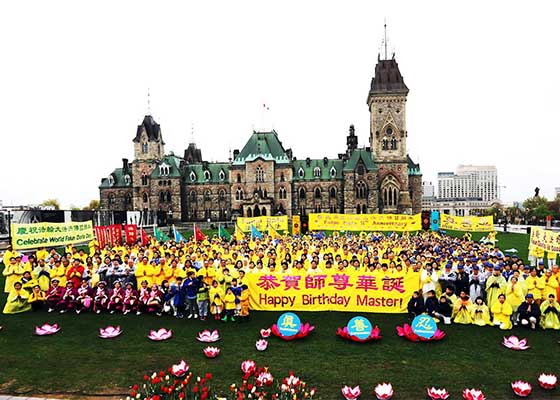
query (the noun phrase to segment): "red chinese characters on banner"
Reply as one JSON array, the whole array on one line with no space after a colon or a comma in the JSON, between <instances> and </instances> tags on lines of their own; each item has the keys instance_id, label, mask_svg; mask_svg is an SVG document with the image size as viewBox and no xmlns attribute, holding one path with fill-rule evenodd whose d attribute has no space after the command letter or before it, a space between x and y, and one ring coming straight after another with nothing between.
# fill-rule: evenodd
<instances>
[{"instance_id":1,"label":"red chinese characters on banner","mask_svg":"<svg viewBox=\"0 0 560 400\"><path fill-rule=\"evenodd\" d=\"M95 226L94 229L95 236L100 248L103 248L108 244L109 240L108 227L104 226Z\"/></svg>"},{"instance_id":2,"label":"red chinese characters on banner","mask_svg":"<svg viewBox=\"0 0 560 400\"><path fill-rule=\"evenodd\" d=\"M132 244L136 243L137 233L137 226L133 224L128 224L126 225L125 226L125 239L127 244Z\"/></svg>"},{"instance_id":3,"label":"red chinese characters on banner","mask_svg":"<svg viewBox=\"0 0 560 400\"><path fill-rule=\"evenodd\" d=\"M122 225L119 224L109 225L109 234L111 245L122 245Z\"/></svg>"},{"instance_id":4,"label":"red chinese characters on banner","mask_svg":"<svg viewBox=\"0 0 560 400\"><path fill-rule=\"evenodd\" d=\"M276 276L272 275L261 275L257 284L257 286L265 290L268 290L276 288L280 286L280 282L279 284Z\"/></svg>"},{"instance_id":5,"label":"red chinese characters on banner","mask_svg":"<svg viewBox=\"0 0 560 400\"><path fill-rule=\"evenodd\" d=\"M299 281L303 278L299 275L294 275L296 276L291 275L287 275L282 277L282 281L283 281L285 285L284 290L289 290L291 289L300 290L299 285Z\"/></svg>"}]
</instances>

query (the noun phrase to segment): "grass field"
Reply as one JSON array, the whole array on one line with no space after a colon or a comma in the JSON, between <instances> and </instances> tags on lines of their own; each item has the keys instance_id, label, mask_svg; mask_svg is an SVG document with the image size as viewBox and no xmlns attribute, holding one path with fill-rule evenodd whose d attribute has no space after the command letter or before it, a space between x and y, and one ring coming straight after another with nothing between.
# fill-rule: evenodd
<instances>
[{"instance_id":1,"label":"grass field","mask_svg":"<svg viewBox=\"0 0 560 400\"><path fill-rule=\"evenodd\" d=\"M405 315L377 314L365 315L382 330L383 340L372 344L357 344L343 341L335 335L337 327L344 326L355 313L299 313L302 320L312 322L317 330L301 342L286 342L271 337L268 351L263 353L257 352L254 345L261 329L275 322L279 313L252 313L250 323L243 324L178 320L168 317L66 314L29 313L12 316L0 315L0 324L5 328L0 333L0 393L29 393L33 394L75 392L80 399L89 394L103 394L102 398L109 398L111 394L126 395L129 386L140 381L145 373L165 368L185 358L195 373L213 372L215 378L214 389L224 393L232 382L240 382L240 362L252 358L260 365L268 365L275 378L281 378L292 370L309 384L318 388L318 399L341 399L340 388L345 384L361 386L364 394L361 399L374 399L372 392L376 382L391 381L395 389L394 399L424 399L426 386L444 386L450 391L452 400L461 398L460 392L466 387L477 387L485 392L487 399L514 399L510 384L513 380L522 379L532 382L534 389L531 399L560 398L560 390L547 393L537 386L536 377L542 371L560 374L559 332L543 331L531 332L520 330L513 332L528 339L531 349L525 352L515 352L500 345L503 336L508 333L490 327L484 328L457 325L443 326L448 336L440 343L409 343L395 334L395 326L407 322ZM218 328L223 338L217 345L223 350L217 359L207 360L202 353L203 344L195 341L196 333L207 328ZM46 322L61 324L62 331L51 337L34 337L33 327ZM97 337L98 328L110 325L121 325L124 331L122 336L113 340L102 340ZM149 329L172 328L175 337L165 342L151 342L146 337ZM521 253L526 235L498 235L502 248L516 247ZM5 296L0 301L2 307Z\"/></svg>"}]
</instances>

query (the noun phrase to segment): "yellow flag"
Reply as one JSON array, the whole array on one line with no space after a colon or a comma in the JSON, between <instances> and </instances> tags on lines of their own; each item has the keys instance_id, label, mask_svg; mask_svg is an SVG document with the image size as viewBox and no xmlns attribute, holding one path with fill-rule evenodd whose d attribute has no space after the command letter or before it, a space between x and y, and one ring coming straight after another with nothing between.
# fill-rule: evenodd
<instances>
[{"instance_id":1,"label":"yellow flag","mask_svg":"<svg viewBox=\"0 0 560 400\"><path fill-rule=\"evenodd\" d=\"M236 223L235 230L235 236L236 240L240 240L244 239L244 237L243 233L237 224Z\"/></svg>"},{"instance_id":2,"label":"yellow flag","mask_svg":"<svg viewBox=\"0 0 560 400\"><path fill-rule=\"evenodd\" d=\"M280 237L280 234L269 224L268 230L268 234L272 239L276 239Z\"/></svg>"}]
</instances>

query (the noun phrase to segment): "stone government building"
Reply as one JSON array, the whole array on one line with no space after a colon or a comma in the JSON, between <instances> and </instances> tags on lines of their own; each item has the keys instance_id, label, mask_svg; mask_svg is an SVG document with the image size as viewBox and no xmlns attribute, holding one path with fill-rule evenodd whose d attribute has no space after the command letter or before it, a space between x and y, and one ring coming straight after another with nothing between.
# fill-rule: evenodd
<instances>
[{"instance_id":1,"label":"stone government building","mask_svg":"<svg viewBox=\"0 0 560 400\"><path fill-rule=\"evenodd\" d=\"M314 212L349 213L420 213L422 208L422 177L419 164L413 162L407 152L406 105L408 90L393 54L392 60L378 58L367 99L370 115L370 147L358 148L358 138L351 124L347 137L347 149L336 158L296 159L290 149L285 149L276 132L253 132L241 151L235 150L229 162L208 162L203 160L201 150L193 143L189 144L182 157L165 153L161 128L151 115L145 116L134 137L134 161L123 159L122 167L114 170L107 178L103 178L99 187L101 209L116 211L140 211L156 213L159 220L188 221L228 221L237 216L286 215L307 215Z\"/></svg>"}]
</instances>

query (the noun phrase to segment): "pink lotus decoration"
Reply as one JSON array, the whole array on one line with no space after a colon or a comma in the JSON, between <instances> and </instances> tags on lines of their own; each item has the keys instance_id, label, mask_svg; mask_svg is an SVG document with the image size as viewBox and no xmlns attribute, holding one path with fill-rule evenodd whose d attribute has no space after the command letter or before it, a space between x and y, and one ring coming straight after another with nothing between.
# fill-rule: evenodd
<instances>
[{"instance_id":1,"label":"pink lotus decoration","mask_svg":"<svg viewBox=\"0 0 560 400\"><path fill-rule=\"evenodd\" d=\"M432 387L427 389L427 393L428 397L432 400L445 400L449 398L449 394L448 391L444 388L440 389L434 388L436 387Z\"/></svg>"},{"instance_id":2,"label":"pink lotus decoration","mask_svg":"<svg viewBox=\"0 0 560 400\"><path fill-rule=\"evenodd\" d=\"M530 348L530 346L527 346L527 341L525 338L520 340L517 336L511 335L513 336L508 337L504 337L502 344L506 347L510 349L519 351L526 350Z\"/></svg>"},{"instance_id":3,"label":"pink lotus decoration","mask_svg":"<svg viewBox=\"0 0 560 400\"><path fill-rule=\"evenodd\" d=\"M391 383L381 383L376 386L374 390L375 395L378 400L386 400L391 399L394 393L393 388Z\"/></svg>"},{"instance_id":4,"label":"pink lotus decoration","mask_svg":"<svg viewBox=\"0 0 560 400\"><path fill-rule=\"evenodd\" d=\"M249 374L253 373L256 369L256 363L252 360L246 360L241 363L241 369L244 374Z\"/></svg>"},{"instance_id":5,"label":"pink lotus decoration","mask_svg":"<svg viewBox=\"0 0 560 400\"><path fill-rule=\"evenodd\" d=\"M263 339L259 339L261 340L257 340L256 345L256 349L259 351L265 351L267 348L268 344L267 340Z\"/></svg>"},{"instance_id":6,"label":"pink lotus decoration","mask_svg":"<svg viewBox=\"0 0 560 400\"><path fill-rule=\"evenodd\" d=\"M285 336L281 334L276 324L273 324L271 328L271 332L276 336L284 340L288 341L296 339L301 339L309 335L315 328L315 327L310 325L309 323L304 323L306 324L302 324L298 333L294 335L289 336Z\"/></svg>"},{"instance_id":7,"label":"pink lotus decoration","mask_svg":"<svg viewBox=\"0 0 560 400\"><path fill-rule=\"evenodd\" d=\"M220 349L216 347L213 347L209 346L205 348L204 347L203 351L207 358L215 358L219 355L220 351Z\"/></svg>"},{"instance_id":8,"label":"pink lotus decoration","mask_svg":"<svg viewBox=\"0 0 560 400\"><path fill-rule=\"evenodd\" d=\"M437 327L435 334L430 338L425 338L418 335L414 333L412 327L408 324L404 324L403 327L398 326L396 327L397 335L405 338L410 341L415 342L424 341L422 342L437 341L442 340L446 334Z\"/></svg>"},{"instance_id":9,"label":"pink lotus decoration","mask_svg":"<svg viewBox=\"0 0 560 400\"><path fill-rule=\"evenodd\" d=\"M220 340L220 336L218 330L214 330L211 332L208 330L204 330L198 334L197 339L198 341L206 343L212 343L217 341Z\"/></svg>"},{"instance_id":10,"label":"pink lotus decoration","mask_svg":"<svg viewBox=\"0 0 560 400\"><path fill-rule=\"evenodd\" d=\"M52 325L46 324L44 324L40 327L35 326L35 334L39 336L41 336L52 335L56 333L61 329L57 323L56 323Z\"/></svg>"},{"instance_id":11,"label":"pink lotus decoration","mask_svg":"<svg viewBox=\"0 0 560 400\"><path fill-rule=\"evenodd\" d=\"M100 328L99 331L99 337L103 339L107 339L114 338L118 336L123 332L120 327L120 326L115 327L111 326L107 326L106 328Z\"/></svg>"},{"instance_id":12,"label":"pink lotus decoration","mask_svg":"<svg viewBox=\"0 0 560 400\"><path fill-rule=\"evenodd\" d=\"M555 388L557 384L557 376L553 374L546 374L542 373L538 378L538 382L540 386L544 389L550 390Z\"/></svg>"},{"instance_id":13,"label":"pink lotus decoration","mask_svg":"<svg viewBox=\"0 0 560 400\"><path fill-rule=\"evenodd\" d=\"M463 398L466 400L485 400L485 397L481 390L472 388L474 389L464 389L463 394Z\"/></svg>"},{"instance_id":14,"label":"pink lotus decoration","mask_svg":"<svg viewBox=\"0 0 560 400\"><path fill-rule=\"evenodd\" d=\"M344 386L341 390L342 394L346 400L354 400L358 398L361 394L361 390L359 386L359 385L355 387Z\"/></svg>"},{"instance_id":15,"label":"pink lotus decoration","mask_svg":"<svg viewBox=\"0 0 560 400\"><path fill-rule=\"evenodd\" d=\"M172 336L172 330L168 330L164 328L161 328L157 331L151 330L149 333L148 338L154 341L163 341L171 338Z\"/></svg>"},{"instance_id":16,"label":"pink lotus decoration","mask_svg":"<svg viewBox=\"0 0 560 400\"><path fill-rule=\"evenodd\" d=\"M262 338L265 339L269 337L270 337L271 333L271 329L270 328L268 329L261 329L260 332Z\"/></svg>"},{"instance_id":17,"label":"pink lotus decoration","mask_svg":"<svg viewBox=\"0 0 560 400\"><path fill-rule=\"evenodd\" d=\"M356 336L352 335L349 334L348 329L347 327L342 328L338 328L338 329L336 334L344 339L362 343L365 342L376 340L380 340L382 338L380 334L380 330L376 325L376 327L372 329L370 336L364 339L361 339Z\"/></svg>"},{"instance_id":18,"label":"pink lotus decoration","mask_svg":"<svg viewBox=\"0 0 560 400\"><path fill-rule=\"evenodd\" d=\"M185 375L188 371L189 367L185 361L181 360L179 364L176 364L171 366L171 370L170 372L176 377L181 377Z\"/></svg>"},{"instance_id":19,"label":"pink lotus decoration","mask_svg":"<svg viewBox=\"0 0 560 400\"><path fill-rule=\"evenodd\" d=\"M532 385L527 382L522 381L518 380L518 381L511 383L512 388L515 394L520 397L527 397L532 391Z\"/></svg>"}]
</instances>

